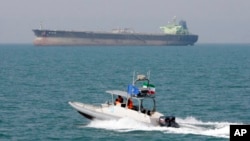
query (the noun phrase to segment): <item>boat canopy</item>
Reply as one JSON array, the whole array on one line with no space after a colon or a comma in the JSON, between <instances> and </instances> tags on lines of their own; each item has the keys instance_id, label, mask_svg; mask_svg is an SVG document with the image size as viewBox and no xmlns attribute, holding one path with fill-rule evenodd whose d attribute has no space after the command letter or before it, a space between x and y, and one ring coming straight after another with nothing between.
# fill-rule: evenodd
<instances>
[{"instance_id":1,"label":"boat canopy","mask_svg":"<svg viewBox=\"0 0 250 141\"><path fill-rule=\"evenodd\" d=\"M130 97L130 96L127 92L119 90L109 90L105 92L111 94L115 95L119 95L125 97Z\"/></svg>"},{"instance_id":2,"label":"boat canopy","mask_svg":"<svg viewBox=\"0 0 250 141\"><path fill-rule=\"evenodd\" d=\"M127 88L127 91L115 90L111 90L105 91L108 93L114 95L119 95L125 97L130 97L140 99L148 97L154 98L155 90L155 86L152 84L150 84L150 80L148 79L150 74L149 75L149 71L147 75L147 76L141 74L137 75L137 77L135 80L135 72L134 72L132 84L129 84ZM138 84L136 87L136 83L140 81L145 83L138 83L143 85L139 88Z\"/></svg>"}]
</instances>

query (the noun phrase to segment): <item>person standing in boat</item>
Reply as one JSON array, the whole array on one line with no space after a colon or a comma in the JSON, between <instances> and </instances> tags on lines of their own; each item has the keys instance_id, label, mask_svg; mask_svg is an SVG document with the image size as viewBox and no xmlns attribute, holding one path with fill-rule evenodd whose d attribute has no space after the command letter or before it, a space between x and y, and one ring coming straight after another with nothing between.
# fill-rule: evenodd
<instances>
[{"instance_id":1,"label":"person standing in boat","mask_svg":"<svg viewBox=\"0 0 250 141\"><path fill-rule=\"evenodd\" d=\"M117 98L116 97L115 105L121 105L123 103L123 99L119 94Z\"/></svg>"},{"instance_id":2,"label":"person standing in boat","mask_svg":"<svg viewBox=\"0 0 250 141\"><path fill-rule=\"evenodd\" d=\"M128 103L127 107L130 109L134 108L133 107L133 102L131 98L129 98L128 101L127 105Z\"/></svg>"},{"instance_id":3,"label":"person standing in boat","mask_svg":"<svg viewBox=\"0 0 250 141\"><path fill-rule=\"evenodd\" d=\"M122 96L118 95L118 101L121 103L123 103L123 99Z\"/></svg>"}]
</instances>

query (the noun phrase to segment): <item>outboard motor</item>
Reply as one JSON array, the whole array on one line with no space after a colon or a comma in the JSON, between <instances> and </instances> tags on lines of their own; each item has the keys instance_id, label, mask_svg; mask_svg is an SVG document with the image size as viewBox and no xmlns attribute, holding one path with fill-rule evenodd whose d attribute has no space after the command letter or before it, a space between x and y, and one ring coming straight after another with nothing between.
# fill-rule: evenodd
<instances>
[{"instance_id":1,"label":"outboard motor","mask_svg":"<svg viewBox=\"0 0 250 141\"><path fill-rule=\"evenodd\" d=\"M172 127L179 128L180 127L178 123L175 122L175 117L173 116L162 116L159 118L159 122L160 126Z\"/></svg>"}]
</instances>

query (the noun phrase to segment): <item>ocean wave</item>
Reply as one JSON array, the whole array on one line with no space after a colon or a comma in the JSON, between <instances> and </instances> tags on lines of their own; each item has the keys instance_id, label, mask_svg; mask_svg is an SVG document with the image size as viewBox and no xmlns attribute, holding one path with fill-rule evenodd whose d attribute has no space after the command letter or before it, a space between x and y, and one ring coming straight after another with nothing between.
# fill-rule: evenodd
<instances>
[{"instance_id":1,"label":"ocean wave","mask_svg":"<svg viewBox=\"0 0 250 141\"><path fill-rule=\"evenodd\" d=\"M168 134L189 134L200 135L217 137L222 138L229 138L229 126L235 124L243 124L241 123L221 122L214 122L210 121L206 122L199 120L198 121L195 117L177 118L176 119L179 124L180 124L180 128L172 128L166 127L154 126L144 123L136 121L133 119L125 117L117 120L107 120L103 121L99 120L94 120L89 123L83 127L98 128L99 128L107 130L111 130L119 132L123 132L142 131L159 131Z\"/></svg>"}]
</instances>

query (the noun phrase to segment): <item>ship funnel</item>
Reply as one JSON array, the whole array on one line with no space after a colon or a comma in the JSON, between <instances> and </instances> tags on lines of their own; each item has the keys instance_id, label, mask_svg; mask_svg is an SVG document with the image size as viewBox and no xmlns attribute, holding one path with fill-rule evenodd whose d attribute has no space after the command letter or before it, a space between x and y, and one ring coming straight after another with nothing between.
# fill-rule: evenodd
<instances>
[{"instance_id":1,"label":"ship funnel","mask_svg":"<svg viewBox=\"0 0 250 141\"><path fill-rule=\"evenodd\" d=\"M179 22L179 25L183 27L183 29L188 29L187 26L186 21L182 20Z\"/></svg>"}]
</instances>

